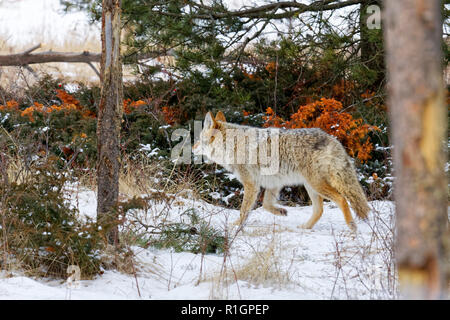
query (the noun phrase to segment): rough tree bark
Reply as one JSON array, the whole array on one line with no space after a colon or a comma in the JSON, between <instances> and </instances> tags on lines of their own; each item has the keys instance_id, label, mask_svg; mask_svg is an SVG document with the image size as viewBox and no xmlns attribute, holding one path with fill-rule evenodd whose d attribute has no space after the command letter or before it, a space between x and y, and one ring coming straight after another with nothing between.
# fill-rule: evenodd
<instances>
[{"instance_id":1,"label":"rough tree bark","mask_svg":"<svg viewBox=\"0 0 450 320\"><path fill-rule=\"evenodd\" d=\"M421 299L437 299L448 298L449 260L449 231L447 211L447 185L444 167L446 156L447 111L446 110L441 47L442 39L441 0L385 0L385 35L387 54L389 104L394 152L394 167L396 178L394 196L395 194L397 222L396 257L398 268L401 294L402 298Z\"/></svg>"},{"instance_id":2,"label":"rough tree bark","mask_svg":"<svg viewBox=\"0 0 450 320\"><path fill-rule=\"evenodd\" d=\"M118 245L117 209L119 186L120 152L120 131L123 108L123 96L122 67L120 55L120 35L121 31L120 20L121 0L103 0L102 5L102 37L101 82L102 82L101 97L98 113L98 125L97 129L98 147L98 163L97 167L98 185L98 195L97 216L98 220L104 227L107 232L108 243Z\"/></svg>"}]
</instances>

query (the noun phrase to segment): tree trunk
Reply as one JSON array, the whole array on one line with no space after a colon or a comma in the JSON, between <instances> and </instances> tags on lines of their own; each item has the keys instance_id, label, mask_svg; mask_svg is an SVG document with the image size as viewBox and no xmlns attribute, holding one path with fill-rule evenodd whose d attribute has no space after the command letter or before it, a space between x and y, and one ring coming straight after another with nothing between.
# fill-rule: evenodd
<instances>
[{"instance_id":1,"label":"tree trunk","mask_svg":"<svg viewBox=\"0 0 450 320\"><path fill-rule=\"evenodd\" d=\"M120 56L120 34L121 30L120 21L120 12L121 0L103 0L102 5L102 48L101 71L101 80L102 84L101 97L98 113L98 125L97 129L98 147L98 194L97 217L99 222L107 233L108 241L111 244L118 244L117 208L119 188L120 148L120 132L123 107L123 97L122 66Z\"/></svg>"},{"instance_id":2,"label":"tree trunk","mask_svg":"<svg viewBox=\"0 0 450 320\"><path fill-rule=\"evenodd\" d=\"M447 209L447 183L444 169L447 147L447 113L445 105L445 98L441 47L442 33L441 0L390 0L385 2L385 34L387 54L389 104L393 145L394 168L396 177L394 194L396 203L397 226L396 253L400 285L400 292L403 298L416 299L448 299L449 259L450 242Z\"/></svg>"}]
</instances>

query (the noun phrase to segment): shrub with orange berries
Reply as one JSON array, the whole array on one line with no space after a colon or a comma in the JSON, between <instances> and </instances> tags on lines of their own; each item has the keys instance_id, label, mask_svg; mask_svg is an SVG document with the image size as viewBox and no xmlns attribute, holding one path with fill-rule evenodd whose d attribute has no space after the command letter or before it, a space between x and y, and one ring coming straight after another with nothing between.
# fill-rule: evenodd
<instances>
[{"instance_id":1,"label":"shrub with orange berries","mask_svg":"<svg viewBox=\"0 0 450 320\"><path fill-rule=\"evenodd\" d=\"M6 105L0 105L0 111L17 111L19 106L18 102L14 100L10 100L6 102Z\"/></svg>"},{"instance_id":2,"label":"shrub with orange berries","mask_svg":"<svg viewBox=\"0 0 450 320\"><path fill-rule=\"evenodd\" d=\"M147 104L148 103L142 100L132 101L132 100L128 98L123 101L124 107L124 112L125 114L129 114L136 110L138 108Z\"/></svg>"},{"instance_id":3,"label":"shrub with orange berries","mask_svg":"<svg viewBox=\"0 0 450 320\"><path fill-rule=\"evenodd\" d=\"M371 154L373 146L368 135L369 131L380 130L375 126L364 124L362 119L354 119L352 115L344 111L342 103L334 99L328 99L322 98L322 99L300 106L297 112L291 115L290 120L286 121L276 115L272 108L267 108L266 115L262 118L265 120L264 127L280 127L293 129L298 128L320 128L326 132L336 137L344 146L347 150L350 156L355 157L363 162L371 158Z\"/></svg>"}]
</instances>

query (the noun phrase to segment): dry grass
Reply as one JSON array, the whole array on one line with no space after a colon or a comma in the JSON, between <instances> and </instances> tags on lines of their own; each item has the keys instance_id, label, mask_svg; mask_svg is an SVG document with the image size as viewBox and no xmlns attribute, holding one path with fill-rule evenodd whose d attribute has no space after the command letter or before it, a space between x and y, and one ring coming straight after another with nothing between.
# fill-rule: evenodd
<instances>
[{"instance_id":1,"label":"dry grass","mask_svg":"<svg viewBox=\"0 0 450 320\"><path fill-rule=\"evenodd\" d=\"M284 248L278 231L272 228L272 233L264 228L266 237L269 233L269 241L256 248L250 244L247 245L252 251L250 257L244 256L240 258L233 256L229 251L225 253L223 263L220 271L214 274L209 277L205 277L204 281L209 281L212 283L210 295L210 299L227 299L229 296L228 292L232 285L236 285L239 295L239 281L245 281L248 286L259 286L276 288L278 289L285 288L294 284L294 272L292 271L293 261L286 263L286 256L283 256ZM237 231L237 233L231 236L228 241L231 248L237 236L241 231ZM237 259L238 263L235 263Z\"/></svg>"},{"instance_id":2,"label":"dry grass","mask_svg":"<svg viewBox=\"0 0 450 320\"><path fill-rule=\"evenodd\" d=\"M193 177L189 175L181 176L176 170L172 171L164 162L143 156L126 156L121 158L121 166L119 180L119 191L120 197L124 199L144 196L152 193L156 191L161 191L167 194L179 195L180 196L186 195L199 197L198 192L194 189L192 189L194 185L192 181ZM90 169L84 172L79 178L79 182L81 186L91 190L96 190L97 186L97 181L96 170Z\"/></svg>"},{"instance_id":3,"label":"dry grass","mask_svg":"<svg viewBox=\"0 0 450 320\"><path fill-rule=\"evenodd\" d=\"M141 196L147 194L151 191L160 189L163 184L163 178L167 173L162 164L149 158L144 157L140 157L136 159L132 159L130 156L126 158L122 158L122 164L119 182L119 191L120 193L129 197Z\"/></svg>"},{"instance_id":4,"label":"dry grass","mask_svg":"<svg viewBox=\"0 0 450 320\"><path fill-rule=\"evenodd\" d=\"M241 265L234 270L234 276L239 280L243 280L256 286L261 286L283 287L291 282L291 277L290 270L281 265L282 258L281 255L282 249L279 243L272 241L264 250L255 252L253 254L245 263Z\"/></svg>"},{"instance_id":5,"label":"dry grass","mask_svg":"<svg viewBox=\"0 0 450 320\"><path fill-rule=\"evenodd\" d=\"M7 169L6 170L8 178L8 181L13 182L19 184L21 184L27 181L27 177L29 173L27 169L27 165L22 157L16 156L15 156L8 159Z\"/></svg>"},{"instance_id":6,"label":"dry grass","mask_svg":"<svg viewBox=\"0 0 450 320\"><path fill-rule=\"evenodd\" d=\"M363 294L365 298L376 299L394 299L398 298L398 276L396 271L394 245L395 219L392 211L388 220L385 220L379 208L372 204L372 210L374 219L367 222L371 230L371 237L367 239L359 236L351 235L352 240L348 239L349 233L333 233L334 237L334 257L335 275L334 284L330 299L343 295L350 299L356 299L360 298L359 293ZM360 290L355 288L356 283Z\"/></svg>"}]
</instances>

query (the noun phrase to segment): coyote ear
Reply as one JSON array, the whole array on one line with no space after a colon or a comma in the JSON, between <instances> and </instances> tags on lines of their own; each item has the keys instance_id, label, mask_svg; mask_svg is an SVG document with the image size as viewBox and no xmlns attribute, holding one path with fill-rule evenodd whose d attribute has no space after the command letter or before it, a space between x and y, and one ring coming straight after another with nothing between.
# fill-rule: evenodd
<instances>
[{"instance_id":1,"label":"coyote ear","mask_svg":"<svg viewBox=\"0 0 450 320\"><path fill-rule=\"evenodd\" d=\"M226 122L226 119L224 114L222 113L224 112L219 111L216 115L215 120L218 121Z\"/></svg>"},{"instance_id":2,"label":"coyote ear","mask_svg":"<svg viewBox=\"0 0 450 320\"><path fill-rule=\"evenodd\" d=\"M209 128L213 127L216 123L211 112L208 112L205 117L204 124L204 128Z\"/></svg>"}]
</instances>

